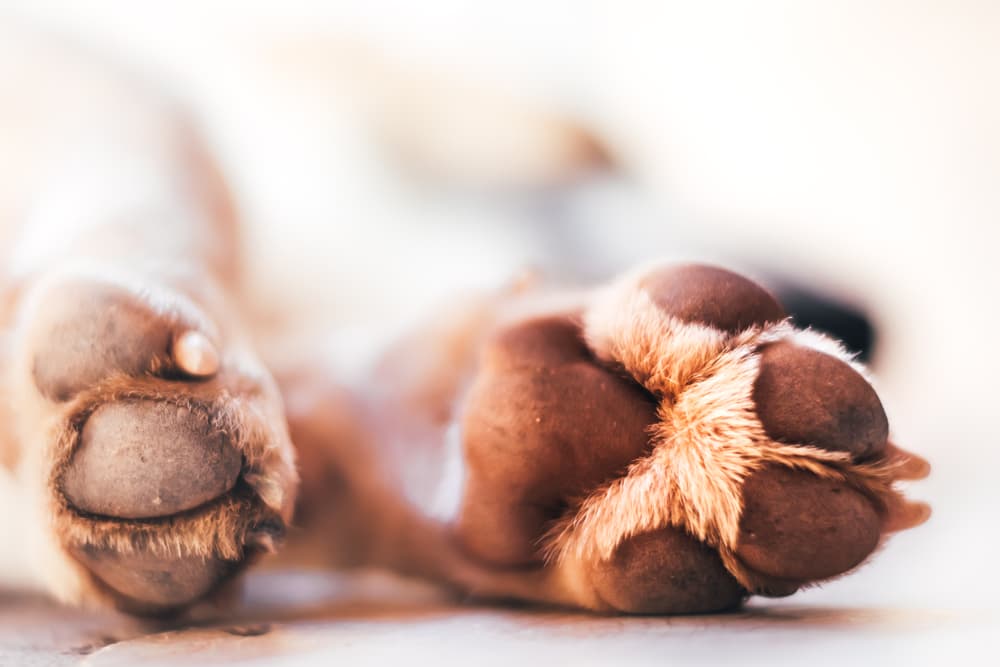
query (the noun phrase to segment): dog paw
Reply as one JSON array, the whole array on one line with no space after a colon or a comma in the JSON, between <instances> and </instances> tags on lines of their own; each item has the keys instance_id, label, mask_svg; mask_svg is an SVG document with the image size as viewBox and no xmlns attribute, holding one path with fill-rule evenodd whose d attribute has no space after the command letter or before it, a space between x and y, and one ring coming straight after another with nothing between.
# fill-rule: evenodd
<instances>
[{"instance_id":1,"label":"dog paw","mask_svg":"<svg viewBox=\"0 0 1000 667\"><path fill-rule=\"evenodd\" d=\"M520 321L499 331L485 347L473 385L463 405L461 428L467 478L454 533L466 552L497 570L545 573L537 598L598 609L634 613L688 613L718 611L736 606L750 594L781 596L852 570L872 554L889 532L918 524L927 517L926 506L905 502L893 483L926 474L926 463L890 445L886 414L865 373L833 340L791 326L778 302L756 283L721 269L694 265L660 269L629 277L595 295L582 314L559 314Z\"/></svg>"},{"instance_id":2,"label":"dog paw","mask_svg":"<svg viewBox=\"0 0 1000 667\"><path fill-rule=\"evenodd\" d=\"M17 415L22 452L42 492L56 549L63 557L77 584L52 583L60 597L109 600L120 609L139 614L171 614L211 597L260 554L281 540L293 501L296 479L291 450L277 389L236 336L206 315L201 305L175 291L83 276L69 276L44 284L27 300L19 324L15 352L19 368L12 382L21 407Z\"/></svg>"}]
</instances>

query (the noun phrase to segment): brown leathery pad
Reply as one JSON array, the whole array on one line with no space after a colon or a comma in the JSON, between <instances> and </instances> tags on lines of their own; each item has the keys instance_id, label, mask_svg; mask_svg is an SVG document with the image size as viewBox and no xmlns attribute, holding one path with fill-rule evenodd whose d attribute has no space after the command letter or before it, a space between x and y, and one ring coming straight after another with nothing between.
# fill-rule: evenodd
<instances>
[{"instance_id":1,"label":"brown leathery pad","mask_svg":"<svg viewBox=\"0 0 1000 667\"><path fill-rule=\"evenodd\" d=\"M71 504L78 509L92 514L127 519L141 519L167 516L197 507L224 494L233 488L241 471L243 455L231 445L225 434L213 428L207 417L198 410L161 401L138 400L101 405L89 416L81 432L78 447L62 477L62 491Z\"/></svg>"},{"instance_id":2,"label":"brown leathery pad","mask_svg":"<svg viewBox=\"0 0 1000 667\"><path fill-rule=\"evenodd\" d=\"M848 452L856 459L864 459L883 453L888 437L888 421L881 403L874 389L858 372L842 361L824 353L786 341L763 346L760 352L760 371L754 385L753 396L757 414L768 436L780 442L818 446L827 450Z\"/></svg>"}]
</instances>

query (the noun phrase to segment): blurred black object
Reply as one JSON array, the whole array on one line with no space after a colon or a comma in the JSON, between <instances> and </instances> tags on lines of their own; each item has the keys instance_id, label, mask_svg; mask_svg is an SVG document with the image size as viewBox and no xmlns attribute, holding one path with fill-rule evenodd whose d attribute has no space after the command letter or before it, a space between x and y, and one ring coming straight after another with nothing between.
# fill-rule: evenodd
<instances>
[{"instance_id":1,"label":"blurred black object","mask_svg":"<svg viewBox=\"0 0 1000 667\"><path fill-rule=\"evenodd\" d=\"M675 251L687 248L692 256L699 255L697 247L673 226L662 224L662 213L659 209L629 208L627 202L643 202L626 178L598 174L582 185L578 180L559 188L552 186L501 200L504 206L521 214L512 216L517 221L531 251L521 258L525 264L541 269L549 282L557 284L597 284L650 258L649 247ZM763 279L762 283L776 296L798 327L814 329L838 339L863 362L869 362L874 354L877 334L871 319L861 306L845 302L809 285L802 279L760 264L748 274ZM722 263L714 256L708 261L741 273L741 268L753 268L755 263L737 255ZM587 195L612 201L610 218L598 206L596 216L587 215L594 210L585 205ZM624 208L633 219L637 215L648 224L631 224L632 235L623 236L620 217ZM711 257L713 248L704 248Z\"/></svg>"},{"instance_id":2,"label":"blurred black object","mask_svg":"<svg viewBox=\"0 0 1000 667\"><path fill-rule=\"evenodd\" d=\"M828 334L842 341L851 352L857 353L859 359L867 363L872 357L876 340L876 331L868 315L859 308L844 303L802 286L788 283L780 283L772 285L772 290L798 327L811 328Z\"/></svg>"}]
</instances>

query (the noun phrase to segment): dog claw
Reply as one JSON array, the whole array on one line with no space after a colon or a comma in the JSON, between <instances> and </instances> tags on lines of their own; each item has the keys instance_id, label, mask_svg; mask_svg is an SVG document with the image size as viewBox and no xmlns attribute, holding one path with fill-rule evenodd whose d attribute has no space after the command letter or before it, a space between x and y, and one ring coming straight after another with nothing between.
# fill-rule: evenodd
<instances>
[{"instance_id":1,"label":"dog claw","mask_svg":"<svg viewBox=\"0 0 1000 667\"><path fill-rule=\"evenodd\" d=\"M205 378L213 376L218 372L220 364L219 354L213 343L201 332L194 330L188 330L174 340L172 352L178 366L184 373L197 378Z\"/></svg>"}]
</instances>

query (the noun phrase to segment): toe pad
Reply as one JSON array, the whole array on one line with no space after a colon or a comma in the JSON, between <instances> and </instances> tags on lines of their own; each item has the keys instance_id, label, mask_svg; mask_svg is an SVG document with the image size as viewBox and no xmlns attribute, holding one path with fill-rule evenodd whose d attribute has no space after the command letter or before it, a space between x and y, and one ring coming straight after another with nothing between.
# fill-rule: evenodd
<instances>
[{"instance_id":1,"label":"toe pad","mask_svg":"<svg viewBox=\"0 0 1000 667\"><path fill-rule=\"evenodd\" d=\"M803 582L824 579L841 574L860 564L875 548L879 542L881 520L873 504L864 495L841 482L817 477L807 472L773 466L760 469L746 479L743 490L745 502L736 554L751 569L761 574L783 580Z\"/></svg>"},{"instance_id":2,"label":"toe pad","mask_svg":"<svg viewBox=\"0 0 1000 667\"><path fill-rule=\"evenodd\" d=\"M63 476L62 489L69 502L79 510L98 515L129 519L141 519L167 516L197 507L224 494L234 487L242 466L242 455L230 444L227 435L215 429L204 414L197 410L160 401L139 400L104 404L91 414L81 432L79 446Z\"/></svg>"},{"instance_id":3,"label":"toe pad","mask_svg":"<svg viewBox=\"0 0 1000 667\"><path fill-rule=\"evenodd\" d=\"M74 555L102 582L120 596L119 606L129 612L143 614L156 614L186 605L208 593L226 573L227 568L224 561L196 556L185 556L169 558L142 552L123 554L90 547L74 549Z\"/></svg>"},{"instance_id":4,"label":"toe pad","mask_svg":"<svg viewBox=\"0 0 1000 667\"><path fill-rule=\"evenodd\" d=\"M727 572L716 552L678 529L666 527L626 539L609 559L595 564L590 574L595 589L602 600L619 611L641 614L662 614L701 613L725 610L737 606L746 594L737 581Z\"/></svg>"},{"instance_id":5,"label":"toe pad","mask_svg":"<svg viewBox=\"0 0 1000 667\"><path fill-rule=\"evenodd\" d=\"M758 416L768 436L778 441L817 446L828 450L849 452L855 459L865 459L884 452L888 437L888 421L880 400L872 387L858 372L839 359L815 350L784 341L764 346L760 352L760 371L752 391Z\"/></svg>"}]
</instances>

